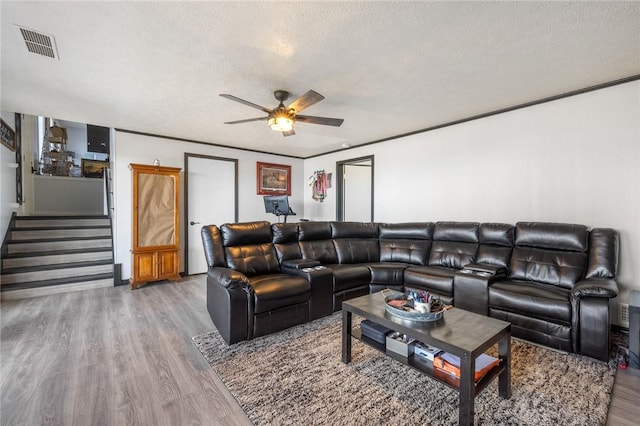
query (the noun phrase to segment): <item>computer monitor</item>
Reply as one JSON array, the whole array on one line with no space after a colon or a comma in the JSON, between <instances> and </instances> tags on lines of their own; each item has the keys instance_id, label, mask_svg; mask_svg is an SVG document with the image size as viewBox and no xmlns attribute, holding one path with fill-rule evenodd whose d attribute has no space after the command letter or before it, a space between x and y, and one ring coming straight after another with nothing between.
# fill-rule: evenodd
<instances>
[{"instance_id":1,"label":"computer monitor","mask_svg":"<svg viewBox=\"0 0 640 426\"><path fill-rule=\"evenodd\" d=\"M264 196L264 200L265 210L267 213L271 213L277 216L283 216L285 217L284 221L286 221L288 215L297 215L292 210L289 205L288 196L284 195L270 195L268 196Z\"/></svg>"}]
</instances>

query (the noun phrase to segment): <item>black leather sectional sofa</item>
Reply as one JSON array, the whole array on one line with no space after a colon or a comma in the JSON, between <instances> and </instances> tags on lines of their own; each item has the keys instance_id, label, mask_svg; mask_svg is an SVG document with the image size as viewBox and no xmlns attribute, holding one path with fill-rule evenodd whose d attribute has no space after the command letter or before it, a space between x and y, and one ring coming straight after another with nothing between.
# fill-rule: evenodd
<instances>
[{"instance_id":1,"label":"black leather sectional sofa","mask_svg":"<svg viewBox=\"0 0 640 426\"><path fill-rule=\"evenodd\" d=\"M618 295L616 279L618 261L619 237L615 230L602 228L590 230L583 225L530 222L521 222L514 225L494 223L450 222L399 223L313 222L285 223L251 222L202 227L202 237L209 267L207 281L207 306L213 322L228 344L247 340L328 315L340 308L343 300L388 288L400 290L411 288L426 290L457 307L512 322L512 335L554 348L605 360L609 358L610 301Z\"/></svg>"}]
</instances>

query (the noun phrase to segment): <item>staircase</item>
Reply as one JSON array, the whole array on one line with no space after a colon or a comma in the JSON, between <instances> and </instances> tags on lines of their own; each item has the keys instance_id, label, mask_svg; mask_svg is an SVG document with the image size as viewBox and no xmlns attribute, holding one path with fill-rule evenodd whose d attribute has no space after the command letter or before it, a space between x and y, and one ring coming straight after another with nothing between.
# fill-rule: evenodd
<instances>
[{"instance_id":1,"label":"staircase","mask_svg":"<svg viewBox=\"0 0 640 426\"><path fill-rule=\"evenodd\" d=\"M3 249L0 293L2 299L19 299L57 293L103 287L114 286L113 256L112 237L110 219L106 216L17 216L8 232Z\"/></svg>"}]
</instances>

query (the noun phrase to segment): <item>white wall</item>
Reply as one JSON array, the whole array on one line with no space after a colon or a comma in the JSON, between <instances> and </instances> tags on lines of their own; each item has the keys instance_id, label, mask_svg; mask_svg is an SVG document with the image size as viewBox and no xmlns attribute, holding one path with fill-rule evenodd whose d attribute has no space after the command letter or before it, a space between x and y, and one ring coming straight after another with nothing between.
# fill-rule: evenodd
<instances>
[{"instance_id":1,"label":"white wall","mask_svg":"<svg viewBox=\"0 0 640 426\"><path fill-rule=\"evenodd\" d=\"M238 183L239 221L265 220L277 223L277 218L273 215L265 213L263 197L256 192L256 161L288 165L292 165L292 192L290 198L291 208L302 218L303 204L303 185L305 181L303 170L303 160L275 155L263 154L240 150L127 133L116 131L112 152L114 200L114 225L115 263L122 263L122 279L129 279L131 275L132 207L131 172L128 167L129 163L150 164L157 158L162 166L179 167L184 169L184 152L238 159ZM182 249L181 270L184 271L184 223L181 223L179 233ZM184 195L184 176L182 171L181 176L181 199ZM184 220L184 204L180 205L180 220Z\"/></svg>"},{"instance_id":2,"label":"white wall","mask_svg":"<svg viewBox=\"0 0 640 426\"><path fill-rule=\"evenodd\" d=\"M34 175L34 215L103 215L105 210L104 202L105 196L105 183L103 179L59 176L44 176Z\"/></svg>"},{"instance_id":3,"label":"white wall","mask_svg":"<svg viewBox=\"0 0 640 426\"><path fill-rule=\"evenodd\" d=\"M2 144L0 144L0 233L0 242L6 234L12 213L17 210L11 207L16 201L16 168L9 168L9 164L16 162L16 153L12 151ZM0 114L2 118L11 128L15 130L15 118L14 113L2 111Z\"/></svg>"},{"instance_id":4,"label":"white wall","mask_svg":"<svg viewBox=\"0 0 640 426\"><path fill-rule=\"evenodd\" d=\"M590 227L611 227L620 231L621 241L619 281L622 290L618 302L628 302L630 289L640 289L640 148L640 81L621 85L424 133L305 160L305 176L317 169L335 173L335 161L375 154L374 220L393 222L421 220L426 221L448 220L489 222L546 221L584 224ZM322 203L313 202L308 187L305 191L305 214L312 220L335 220L335 191Z\"/></svg>"}]
</instances>

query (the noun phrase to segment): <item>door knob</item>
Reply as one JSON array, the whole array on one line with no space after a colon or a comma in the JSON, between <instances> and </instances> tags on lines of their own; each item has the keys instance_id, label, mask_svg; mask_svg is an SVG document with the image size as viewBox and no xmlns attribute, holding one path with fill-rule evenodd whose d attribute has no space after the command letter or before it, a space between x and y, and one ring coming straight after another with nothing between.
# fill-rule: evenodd
<instances>
[{"instance_id":1,"label":"door knob","mask_svg":"<svg viewBox=\"0 0 640 426\"><path fill-rule=\"evenodd\" d=\"M200 222L196 222L192 221L191 220L190 225L200 224Z\"/></svg>"}]
</instances>

